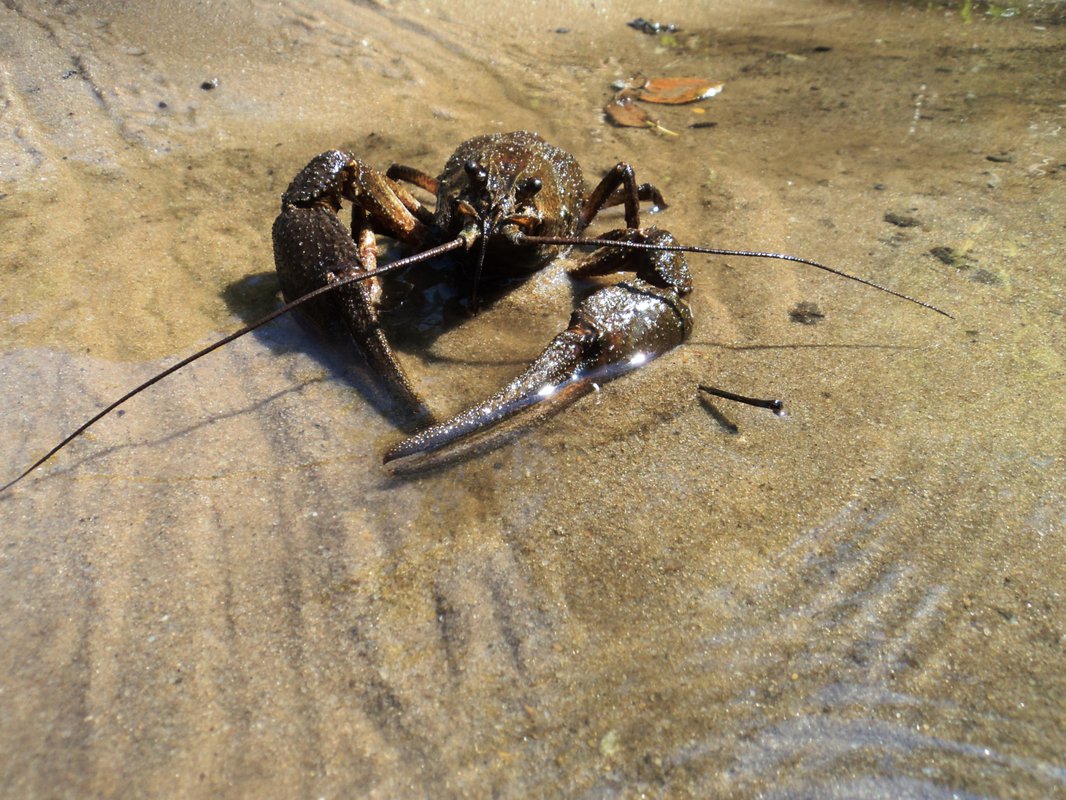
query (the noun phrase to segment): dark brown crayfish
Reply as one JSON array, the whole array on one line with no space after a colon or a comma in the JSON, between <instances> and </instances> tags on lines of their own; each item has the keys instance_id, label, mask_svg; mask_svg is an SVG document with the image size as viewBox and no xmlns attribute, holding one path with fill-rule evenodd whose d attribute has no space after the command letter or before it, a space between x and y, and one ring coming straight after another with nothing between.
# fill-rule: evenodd
<instances>
[{"instance_id":1,"label":"dark brown crayfish","mask_svg":"<svg viewBox=\"0 0 1066 800\"><path fill-rule=\"evenodd\" d=\"M380 323L378 309L384 275L460 249L473 272L471 304L475 309L482 273L529 274L555 257L560 246L587 245L598 247L569 272L578 278L627 271L635 276L592 292L574 312L569 325L524 372L494 395L446 421L433 424L389 449L383 458L391 470L425 466L454 457L534 408L542 412L562 407L604 381L646 362L682 343L692 330L692 316L685 299L692 287L684 252L777 258L807 264L868 285L949 316L931 305L816 262L783 254L683 246L667 231L640 227L639 202L665 207L661 194L650 184L637 184L630 165L617 164L589 194L576 159L532 133L523 131L477 137L462 143L436 178L411 167L394 165L382 174L346 152L331 151L315 156L286 189L273 230L275 262L286 305L178 363L134 389L90 419L0 491L22 479L95 422L139 392L196 359L301 305L324 327L340 329L358 345L386 388L414 414L429 416L428 409L399 362ZM603 208L624 204L626 227L592 239L579 236ZM385 235L421 250L413 255L378 267L376 236ZM432 212L404 186L413 185L437 196ZM352 203L350 230L337 218L344 199ZM742 397L721 391L721 396L748 401Z\"/></svg>"}]
</instances>

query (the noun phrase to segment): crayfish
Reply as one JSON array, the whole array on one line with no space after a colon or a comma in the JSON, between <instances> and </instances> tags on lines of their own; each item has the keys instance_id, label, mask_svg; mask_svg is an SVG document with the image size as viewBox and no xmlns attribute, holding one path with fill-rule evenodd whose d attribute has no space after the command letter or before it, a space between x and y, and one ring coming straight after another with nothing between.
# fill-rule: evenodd
<instances>
[{"instance_id":1,"label":"crayfish","mask_svg":"<svg viewBox=\"0 0 1066 800\"><path fill-rule=\"evenodd\" d=\"M632 167L620 162L589 192L575 158L533 133L521 131L476 137L461 144L436 178L409 166L394 165L381 173L347 152L332 150L314 157L295 177L283 195L272 233L276 268L286 304L263 318L188 357L135 388L90 419L0 491L22 479L95 422L139 392L187 364L301 305L314 321L354 341L385 388L415 417L433 416L395 354L379 315L383 279L389 274L456 251L470 287L469 307L475 311L483 279L528 276L557 256L561 247L597 247L568 271L574 277L603 276L624 271L633 276L595 290L580 303L567 326L521 374L489 398L444 421L434 423L391 447L383 457L389 471L423 467L454 458L532 411L557 410L601 384L678 346L691 334L693 319L686 298L693 288L684 252L775 258L806 264L864 284L951 317L939 308L867 280L809 260L785 254L680 245L670 232L640 225L640 202L666 207L661 194L652 184L637 184ZM580 236L602 209L623 204L626 226L592 238ZM414 254L379 267L377 237L384 235L416 249ZM774 403L707 388L722 397L777 408ZM418 187L437 198L431 211L406 186ZM352 204L350 229L337 217L344 200Z\"/></svg>"}]
</instances>

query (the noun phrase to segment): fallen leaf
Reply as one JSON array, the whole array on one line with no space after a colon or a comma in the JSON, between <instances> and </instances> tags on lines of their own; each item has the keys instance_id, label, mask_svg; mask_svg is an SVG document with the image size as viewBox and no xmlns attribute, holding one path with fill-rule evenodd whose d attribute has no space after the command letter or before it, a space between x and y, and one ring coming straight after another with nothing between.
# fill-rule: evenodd
<instances>
[{"instance_id":1,"label":"fallen leaf","mask_svg":"<svg viewBox=\"0 0 1066 800\"><path fill-rule=\"evenodd\" d=\"M650 117L644 109L637 105L631 97L621 94L615 97L605 106L604 110L608 117L614 124L624 127L653 127L656 123Z\"/></svg>"},{"instance_id":2,"label":"fallen leaf","mask_svg":"<svg viewBox=\"0 0 1066 800\"><path fill-rule=\"evenodd\" d=\"M635 103L632 97L623 91L617 95L604 107L604 111L608 118L613 124L623 127L651 128L665 134L677 136L676 132L664 128L655 120L650 117L646 111Z\"/></svg>"},{"instance_id":3,"label":"fallen leaf","mask_svg":"<svg viewBox=\"0 0 1066 800\"><path fill-rule=\"evenodd\" d=\"M721 92L723 87L722 83L716 84L701 78L648 78L637 89L636 98L646 102L662 104L683 104L709 98Z\"/></svg>"}]
</instances>

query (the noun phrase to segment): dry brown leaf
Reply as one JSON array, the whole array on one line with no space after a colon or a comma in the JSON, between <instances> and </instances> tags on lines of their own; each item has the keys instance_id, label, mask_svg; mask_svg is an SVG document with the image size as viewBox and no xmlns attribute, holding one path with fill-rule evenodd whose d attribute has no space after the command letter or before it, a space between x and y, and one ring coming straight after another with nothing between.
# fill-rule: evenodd
<instances>
[{"instance_id":1,"label":"dry brown leaf","mask_svg":"<svg viewBox=\"0 0 1066 800\"><path fill-rule=\"evenodd\" d=\"M656 125L645 110L636 104L632 98L624 94L620 94L615 97L605 106L604 110L608 117L614 124L624 127L652 127Z\"/></svg>"},{"instance_id":2,"label":"dry brown leaf","mask_svg":"<svg viewBox=\"0 0 1066 800\"><path fill-rule=\"evenodd\" d=\"M635 103L632 97L625 92L621 92L617 95L604 107L604 111L610 121L616 125L623 127L630 127L651 128L661 133L675 136L679 135L659 125L658 121L651 118L646 111Z\"/></svg>"},{"instance_id":3,"label":"dry brown leaf","mask_svg":"<svg viewBox=\"0 0 1066 800\"><path fill-rule=\"evenodd\" d=\"M637 89L636 98L646 102L662 104L683 104L693 102L711 97L719 93L723 87L722 83L716 84L705 79L697 78L647 78Z\"/></svg>"}]
</instances>

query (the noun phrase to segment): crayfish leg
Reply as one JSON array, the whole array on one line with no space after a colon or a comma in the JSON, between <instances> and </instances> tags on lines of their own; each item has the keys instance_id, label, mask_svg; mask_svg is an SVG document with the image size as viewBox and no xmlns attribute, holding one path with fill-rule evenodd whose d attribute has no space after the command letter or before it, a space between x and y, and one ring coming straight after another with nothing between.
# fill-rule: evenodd
<instances>
[{"instance_id":1,"label":"crayfish leg","mask_svg":"<svg viewBox=\"0 0 1066 800\"><path fill-rule=\"evenodd\" d=\"M641 279L659 286L671 288L680 295L687 295L692 290L692 282L685 255L680 252L665 250L601 247L585 256L568 272L571 276L581 278L600 276L622 271L633 272ZM645 228L627 228L610 231L596 238L645 244L655 247L673 247L679 244L674 236L668 231L653 227Z\"/></svg>"}]
</instances>

